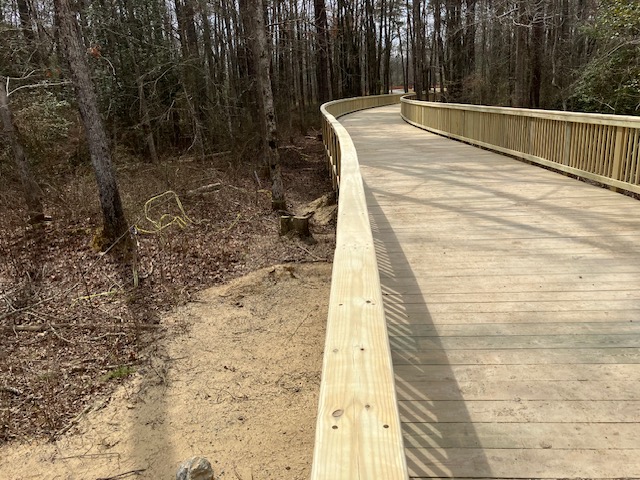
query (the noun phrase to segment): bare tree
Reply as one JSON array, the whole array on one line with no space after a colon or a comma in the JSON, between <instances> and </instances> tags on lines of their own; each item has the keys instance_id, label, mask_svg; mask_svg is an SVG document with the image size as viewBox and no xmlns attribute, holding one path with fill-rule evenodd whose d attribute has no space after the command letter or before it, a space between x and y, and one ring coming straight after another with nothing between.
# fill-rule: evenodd
<instances>
[{"instance_id":1,"label":"bare tree","mask_svg":"<svg viewBox=\"0 0 640 480\"><path fill-rule=\"evenodd\" d=\"M271 65L270 56L270 50L268 46L265 24L264 12L262 0L246 0L247 17L253 25L250 41L256 63L256 80L258 87L262 112L261 119L264 133L263 146L263 154L265 162L268 166L272 185L272 209L277 210L286 210L286 203L278 150L278 137L270 70Z\"/></svg>"},{"instance_id":2,"label":"bare tree","mask_svg":"<svg viewBox=\"0 0 640 480\"><path fill-rule=\"evenodd\" d=\"M87 138L91 159L97 182L101 207L103 215L103 237L107 245L122 237L127 238L128 225L122 205L111 157L111 152L103 122L98 109L98 102L96 92L90 74L86 58L87 52L81 39L75 14L70 5L70 0L54 0L59 40L63 48L70 70L73 83L76 91L78 104Z\"/></svg>"},{"instance_id":3,"label":"bare tree","mask_svg":"<svg viewBox=\"0 0 640 480\"><path fill-rule=\"evenodd\" d=\"M318 96L320 103L327 102L330 98L330 78L329 47L327 21L327 14L324 0L314 0L314 9L317 40L316 39L318 56L316 72L318 87Z\"/></svg>"}]
</instances>

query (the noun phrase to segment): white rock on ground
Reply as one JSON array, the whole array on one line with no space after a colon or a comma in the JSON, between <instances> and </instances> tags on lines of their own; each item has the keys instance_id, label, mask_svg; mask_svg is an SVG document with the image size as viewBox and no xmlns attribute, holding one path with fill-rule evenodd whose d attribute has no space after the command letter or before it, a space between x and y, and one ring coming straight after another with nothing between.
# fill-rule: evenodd
<instances>
[{"instance_id":1,"label":"white rock on ground","mask_svg":"<svg viewBox=\"0 0 640 480\"><path fill-rule=\"evenodd\" d=\"M200 457L194 457L182 463L177 472L176 476L176 480L214 480L214 473L211 464L207 459Z\"/></svg>"}]
</instances>

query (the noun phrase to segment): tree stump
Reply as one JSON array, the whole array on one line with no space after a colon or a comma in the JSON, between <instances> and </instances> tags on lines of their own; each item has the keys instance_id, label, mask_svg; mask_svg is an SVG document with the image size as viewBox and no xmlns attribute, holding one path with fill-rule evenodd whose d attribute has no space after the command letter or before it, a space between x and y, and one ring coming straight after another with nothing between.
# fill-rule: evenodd
<instances>
[{"instance_id":1,"label":"tree stump","mask_svg":"<svg viewBox=\"0 0 640 480\"><path fill-rule=\"evenodd\" d=\"M284 215L280 217L280 234L283 235L293 234L301 238L306 238L311 236L309 228L309 216L300 216Z\"/></svg>"}]
</instances>

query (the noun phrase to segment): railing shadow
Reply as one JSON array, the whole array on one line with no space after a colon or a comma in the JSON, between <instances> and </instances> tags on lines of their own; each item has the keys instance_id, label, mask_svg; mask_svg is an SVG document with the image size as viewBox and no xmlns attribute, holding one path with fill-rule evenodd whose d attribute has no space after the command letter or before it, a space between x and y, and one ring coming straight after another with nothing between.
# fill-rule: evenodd
<instances>
[{"instance_id":1,"label":"railing shadow","mask_svg":"<svg viewBox=\"0 0 640 480\"><path fill-rule=\"evenodd\" d=\"M468 476L469 468L476 472L478 477L491 477L491 470L484 452L478 447L472 451L457 448L457 440L449 437L447 432L441 428L444 423L450 424L453 416L456 424L464 424L465 444L481 447L481 443L475 431L445 350L439 338L423 294L416 295L420 290L419 284L412 272L410 262L401 254L402 248L385 214L369 215L374 240L393 359L396 370L396 385L408 465L411 478L460 478ZM419 320L421 330L425 330L425 325L434 332L427 349L419 353L428 355L428 362L415 356L419 349L416 339L423 334L411 322ZM429 392L416 385L417 378L424 386L425 370L437 365L435 376L430 377L438 387ZM368 207L380 208L374 194L364 180ZM394 251L393 263L389 258L388 251ZM379 234L383 229L385 234L383 241ZM410 296L405 292L413 292Z\"/></svg>"}]
</instances>

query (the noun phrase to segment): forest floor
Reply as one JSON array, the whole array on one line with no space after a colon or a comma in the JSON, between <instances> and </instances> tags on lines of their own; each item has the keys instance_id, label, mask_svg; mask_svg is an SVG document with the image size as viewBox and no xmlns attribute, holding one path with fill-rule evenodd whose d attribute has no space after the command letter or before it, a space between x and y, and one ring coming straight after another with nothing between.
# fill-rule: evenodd
<instances>
[{"instance_id":1,"label":"forest floor","mask_svg":"<svg viewBox=\"0 0 640 480\"><path fill-rule=\"evenodd\" d=\"M279 236L279 215L271 211L267 185L245 162L237 165L223 155L199 161L187 158L168 160L156 165L127 162L118 165L118 175L128 218L139 229L138 287L130 267L124 267L111 255L101 255L91 245L100 220L93 178L87 166L49 173L46 186L47 212L54 220L42 228L25 228L9 176L0 190L0 211L7 212L0 227L0 381L0 478L23 479L174 478L178 463L194 455L206 456L213 464L217 479L302 479L309 475L333 250L335 246L335 206L329 201L331 184L326 171L322 145L315 136L301 137L281 150L289 210L301 214L312 211L312 241ZM174 223L153 234L163 214L162 224Z\"/></svg>"}]
</instances>

